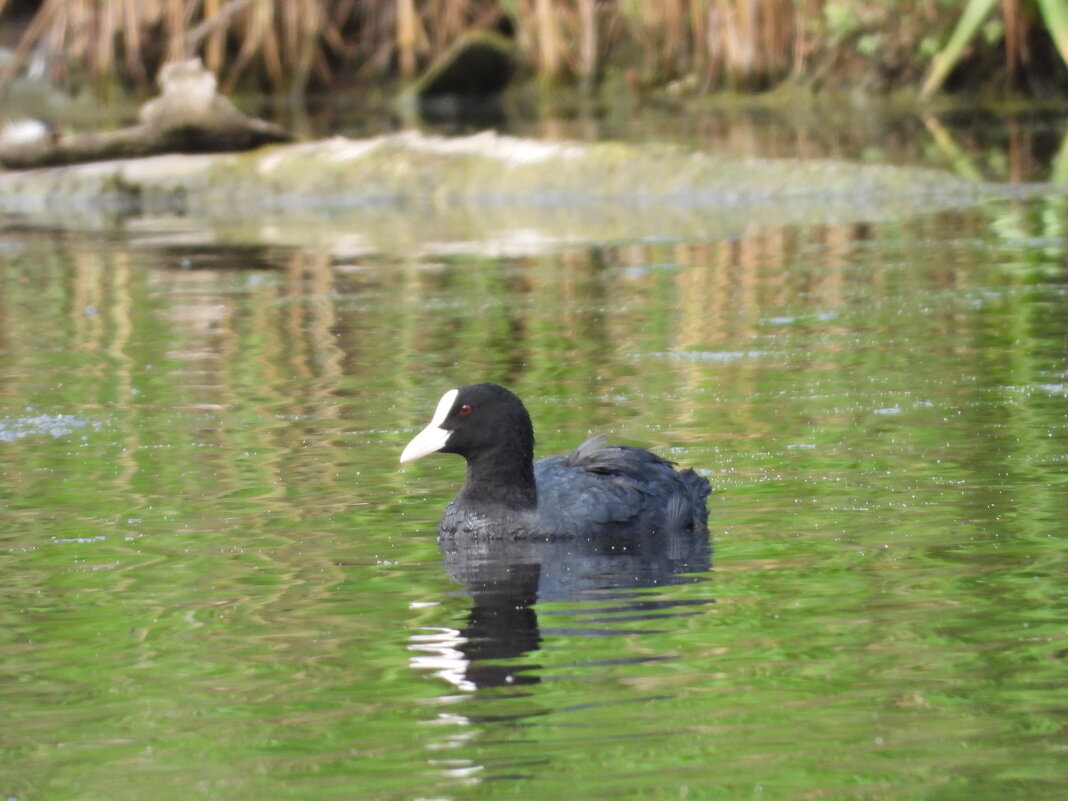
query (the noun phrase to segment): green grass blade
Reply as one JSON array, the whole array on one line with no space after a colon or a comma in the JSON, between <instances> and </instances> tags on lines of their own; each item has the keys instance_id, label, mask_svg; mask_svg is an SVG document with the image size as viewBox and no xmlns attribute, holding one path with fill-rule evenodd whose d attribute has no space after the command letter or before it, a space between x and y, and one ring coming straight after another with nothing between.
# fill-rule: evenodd
<instances>
[{"instance_id":1,"label":"green grass blade","mask_svg":"<svg viewBox=\"0 0 1068 801\"><path fill-rule=\"evenodd\" d=\"M1036 0L1044 20L1048 31L1053 39L1063 60L1068 64L1068 2L1064 0Z\"/></svg>"},{"instance_id":2,"label":"green grass blade","mask_svg":"<svg viewBox=\"0 0 1068 801\"><path fill-rule=\"evenodd\" d=\"M998 0L969 0L960 19L945 48L934 56L931 68L921 90L921 97L926 98L938 90L960 57L965 47L973 38L981 25L997 4ZM1063 5L1066 0L1046 0L1050 5L1059 4Z\"/></svg>"}]
</instances>

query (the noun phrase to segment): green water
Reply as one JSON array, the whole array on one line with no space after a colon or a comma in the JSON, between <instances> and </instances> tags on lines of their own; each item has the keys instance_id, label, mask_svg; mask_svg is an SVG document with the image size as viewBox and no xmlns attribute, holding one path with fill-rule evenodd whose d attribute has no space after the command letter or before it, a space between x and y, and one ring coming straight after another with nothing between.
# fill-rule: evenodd
<instances>
[{"instance_id":1,"label":"green water","mask_svg":"<svg viewBox=\"0 0 1068 801\"><path fill-rule=\"evenodd\" d=\"M1068 243L1063 202L1045 197L877 224L761 226L729 241L582 242L500 258L428 252L340 260L313 251L190 249L141 234L77 235L7 228L0 246L0 790L20 801L158 799L1068 799L1068 539ZM650 447L706 474L713 484L711 538L665 554L648 545L616 554L549 547L441 554L435 521L463 475L456 457L434 456L402 469L396 458L446 388L478 379L507 383L529 403L542 455L566 450L594 431Z\"/></svg>"}]
</instances>

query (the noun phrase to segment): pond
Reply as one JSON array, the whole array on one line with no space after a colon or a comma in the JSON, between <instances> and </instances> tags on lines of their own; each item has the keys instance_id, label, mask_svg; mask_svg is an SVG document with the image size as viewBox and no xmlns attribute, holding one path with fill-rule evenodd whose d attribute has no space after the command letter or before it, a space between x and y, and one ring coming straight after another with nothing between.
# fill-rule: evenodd
<instances>
[{"instance_id":1,"label":"pond","mask_svg":"<svg viewBox=\"0 0 1068 801\"><path fill-rule=\"evenodd\" d=\"M438 246L344 257L310 248L192 244L163 219L76 234L9 223L0 244L0 793L19 799L542 799L1068 799L1065 677L1068 657L1068 241L1063 197L985 198L969 207L869 221L753 224L737 235L589 240L502 249ZM498 544L475 553L437 545L436 520L464 477L458 457L437 454L401 467L397 456L447 388L483 379L510 385L526 402L535 423L538 455L565 452L593 432L650 448L707 476L713 485L709 540L612 549Z\"/></svg>"}]
</instances>

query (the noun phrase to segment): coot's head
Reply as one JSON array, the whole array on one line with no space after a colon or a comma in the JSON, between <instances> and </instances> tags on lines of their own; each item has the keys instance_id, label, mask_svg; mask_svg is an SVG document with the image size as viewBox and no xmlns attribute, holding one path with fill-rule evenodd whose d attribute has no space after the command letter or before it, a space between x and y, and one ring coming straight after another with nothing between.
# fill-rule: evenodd
<instances>
[{"instance_id":1,"label":"coot's head","mask_svg":"<svg viewBox=\"0 0 1068 801\"><path fill-rule=\"evenodd\" d=\"M518 397L503 387L490 383L481 383L450 390L442 396L429 424L408 443L401 455L400 462L413 460L434 452L456 453L471 461L497 461L502 469L523 464L529 467L533 456L533 430L529 415Z\"/></svg>"}]
</instances>

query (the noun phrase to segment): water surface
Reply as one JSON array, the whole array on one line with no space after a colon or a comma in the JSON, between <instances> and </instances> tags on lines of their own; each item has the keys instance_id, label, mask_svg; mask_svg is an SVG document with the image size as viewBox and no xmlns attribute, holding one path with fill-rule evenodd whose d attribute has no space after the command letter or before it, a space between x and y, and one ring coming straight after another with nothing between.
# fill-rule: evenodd
<instances>
[{"instance_id":1,"label":"water surface","mask_svg":"<svg viewBox=\"0 0 1068 801\"><path fill-rule=\"evenodd\" d=\"M21 799L663 799L694 798L1023 799L1068 797L1065 695L1068 481L1068 282L1063 200L1038 198L889 221L752 226L736 238L598 240L503 255L456 255L471 249L341 259L313 249L184 247L175 237L67 234L9 226L0 244L0 753L0 791ZM446 388L477 379L507 383L529 403L541 455L568 450L593 431L652 448L707 475L713 484L710 542L628 543L626 548L496 545L477 552L438 549L435 521L463 477L459 460L442 454L402 468L396 458Z\"/></svg>"}]
</instances>

